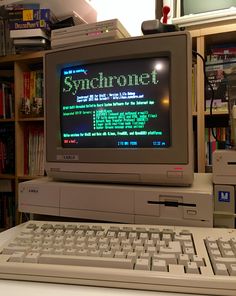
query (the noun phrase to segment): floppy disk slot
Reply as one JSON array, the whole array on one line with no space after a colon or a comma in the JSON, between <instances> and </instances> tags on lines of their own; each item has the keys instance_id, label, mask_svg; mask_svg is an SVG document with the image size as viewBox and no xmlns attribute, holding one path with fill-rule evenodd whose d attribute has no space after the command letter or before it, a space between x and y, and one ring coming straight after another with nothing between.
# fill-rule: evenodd
<instances>
[{"instance_id":1,"label":"floppy disk slot","mask_svg":"<svg viewBox=\"0 0 236 296\"><path fill-rule=\"evenodd\" d=\"M190 204L181 202L173 201L147 201L148 204L165 205L163 206L174 207L184 206L187 207L196 207L196 204Z\"/></svg>"}]
</instances>

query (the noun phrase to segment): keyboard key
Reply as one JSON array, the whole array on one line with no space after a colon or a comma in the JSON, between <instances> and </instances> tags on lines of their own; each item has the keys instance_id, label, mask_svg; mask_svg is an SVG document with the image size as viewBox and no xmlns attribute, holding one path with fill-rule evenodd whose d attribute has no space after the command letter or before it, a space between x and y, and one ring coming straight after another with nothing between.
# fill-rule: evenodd
<instances>
[{"instance_id":1,"label":"keyboard key","mask_svg":"<svg viewBox=\"0 0 236 296\"><path fill-rule=\"evenodd\" d=\"M158 259L165 260L167 264L177 264L177 258L175 254L154 254L153 258Z\"/></svg>"},{"instance_id":2,"label":"keyboard key","mask_svg":"<svg viewBox=\"0 0 236 296\"><path fill-rule=\"evenodd\" d=\"M153 259L152 264L152 270L155 271L167 271L167 265L165 260Z\"/></svg>"},{"instance_id":3,"label":"keyboard key","mask_svg":"<svg viewBox=\"0 0 236 296\"><path fill-rule=\"evenodd\" d=\"M214 266L214 270L216 275L228 275L228 273L226 265L221 263L216 263Z\"/></svg>"},{"instance_id":4,"label":"keyboard key","mask_svg":"<svg viewBox=\"0 0 236 296\"><path fill-rule=\"evenodd\" d=\"M24 263L38 263L38 259L40 255L40 253L32 252L28 253L24 258Z\"/></svg>"},{"instance_id":5,"label":"keyboard key","mask_svg":"<svg viewBox=\"0 0 236 296\"><path fill-rule=\"evenodd\" d=\"M174 274L184 274L185 272L184 266L182 265L173 264L169 264L169 273Z\"/></svg>"},{"instance_id":6,"label":"keyboard key","mask_svg":"<svg viewBox=\"0 0 236 296\"><path fill-rule=\"evenodd\" d=\"M228 270L229 268L229 274L232 276L236 276L236 264L230 264Z\"/></svg>"},{"instance_id":7,"label":"keyboard key","mask_svg":"<svg viewBox=\"0 0 236 296\"><path fill-rule=\"evenodd\" d=\"M186 268L186 272L192 274L199 274L199 270L197 265L196 262L188 262Z\"/></svg>"},{"instance_id":8,"label":"keyboard key","mask_svg":"<svg viewBox=\"0 0 236 296\"><path fill-rule=\"evenodd\" d=\"M214 257L216 258L212 258L212 262L216 264L218 263L222 263L226 265L228 268L230 264L236 264L236 256L235 258L219 257Z\"/></svg>"},{"instance_id":9,"label":"keyboard key","mask_svg":"<svg viewBox=\"0 0 236 296\"><path fill-rule=\"evenodd\" d=\"M205 264L204 260L201 256L195 255L194 254L192 258L193 262L195 262L196 263L198 267L206 265Z\"/></svg>"},{"instance_id":10,"label":"keyboard key","mask_svg":"<svg viewBox=\"0 0 236 296\"><path fill-rule=\"evenodd\" d=\"M103 267L118 268L129 269L133 269L134 264L132 259L125 258L118 258L96 257L75 256L57 255L44 255L44 254L39 257L39 261L37 261L41 264L56 264L65 265L82 266Z\"/></svg>"},{"instance_id":11,"label":"keyboard key","mask_svg":"<svg viewBox=\"0 0 236 296\"><path fill-rule=\"evenodd\" d=\"M25 258L25 253L23 252L15 252L10 256L9 261L10 262L23 262L24 256Z\"/></svg>"},{"instance_id":12,"label":"keyboard key","mask_svg":"<svg viewBox=\"0 0 236 296\"><path fill-rule=\"evenodd\" d=\"M190 262L190 257L186 254L179 254L178 259L178 264L182 265L187 266L187 263Z\"/></svg>"},{"instance_id":13,"label":"keyboard key","mask_svg":"<svg viewBox=\"0 0 236 296\"><path fill-rule=\"evenodd\" d=\"M150 260L148 259L143 259L139 258L139 260L138 258L135 265L135 269L140 270L150 270Z\"/></svg>"},{"instance_id":14,"label":"keyboard key","mask_svg":"<svg viewBox=\"0 0 236 296\"><path fill-rule=\"evenodd\" d=\"M160 253L170 253L168 254L172 253L177 255L182 253L181 245L180 242L176 241L170 241L168 245L168 247L162 246L160 248Z\"/></svg>"},{"instance_id":15,"label":"keyboard key","mask_svg":"<svg viewBox=\"0 0 236 296\"><path fill-rule=\"evenodd\" d=\"M15 252L25 252L29 250L31 248L28 246L19 246L21 245L17 246L13 245L14 246L10 245L9 246L4 248L2 252L4 254L10 254L10 255L14 253Z\"/></svg>"}]
</instances>

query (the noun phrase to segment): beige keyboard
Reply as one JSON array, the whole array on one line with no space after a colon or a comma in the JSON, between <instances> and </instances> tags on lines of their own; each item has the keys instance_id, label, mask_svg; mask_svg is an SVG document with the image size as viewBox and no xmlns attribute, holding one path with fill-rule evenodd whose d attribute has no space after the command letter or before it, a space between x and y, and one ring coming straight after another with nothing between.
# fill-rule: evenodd
<instances>
[{"instance_id":1,"label":"beige keyboard","mask_svg":"<svg viewBox=\"0 0 236 296\"><path fill-rule=\"evenodd\" d=\"M0 248L0 278L47 282L101 286L175 292L204 294L205 295L236 295L236 229L220 229L188 227L118 224L49 222L30 221L17 227L18 231L13 238Z\"/></svg>"}]
</instances>

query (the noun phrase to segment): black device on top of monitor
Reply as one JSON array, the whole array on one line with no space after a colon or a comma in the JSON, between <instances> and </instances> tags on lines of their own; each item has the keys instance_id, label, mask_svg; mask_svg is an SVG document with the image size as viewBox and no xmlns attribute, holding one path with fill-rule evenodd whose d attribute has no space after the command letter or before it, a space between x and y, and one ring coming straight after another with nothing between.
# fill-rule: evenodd
<instances>
[{"instance_id":1,"label":"black device on top of monitor","mask_svg":"<svg viewBox=\"0 0 236 296\"><path fill-rule=\"evenodd\" d=\"M151 35L111 41L100 43L82 44L76 47L45 52L45 74L46 122L45 126L46 140L46 168L47 174L56 180L135 184L172 185L183 186L193 183L193 164L191 94L191 36L186 32L171 33Z\"/></svg>"}]
</instances>

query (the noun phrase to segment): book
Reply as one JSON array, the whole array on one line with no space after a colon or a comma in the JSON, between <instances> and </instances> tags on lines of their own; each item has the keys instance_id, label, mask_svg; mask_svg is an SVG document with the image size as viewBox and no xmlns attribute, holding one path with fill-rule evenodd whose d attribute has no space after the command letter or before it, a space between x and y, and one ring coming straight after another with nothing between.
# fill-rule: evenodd
<instances>
[{"instance_id":1,"label":"book","mask_svg":"<svg viewBox=\"0 0 236 296\"><path fill-rule=\"evenodd\" d=\"M35 91L36 77L36 73L35 71L31 71L30 74L30 85L29 83L30 89L30 100L31 98L32 102L35 97Z\"/></svg>"},{"instance_id":2,"label":"book","mask_svg":"<svg viewBox=\"0 0 236 296\"><path fill-rule=\"evenodd\" d=\"M5 125L0 128L0 173L3 174L14 174L15 168L15 164L14 145L15 147L14 138L15 138L14 131L14 126L12 125Z\"/></svg>"},{"instance_id":3,"label":"book","mask_svg":"<svg viewBox=\"0 0 236 296\"><path fill-rule=\"evenodd\" d=\"M219 45L211 46L210 50L211 54L216 55L236 55L236 44L223 44Z\"/></svg>"},{"instance_id":4,"label":"book","mask_svg":"<svg viewBox=\"0 0 236 296\"><path fill-rule=\"evenodd\" d=\"M15 22L19 22L24 21L22 22L33 21L41 21L41 20L49 22L55 22L56 20L55 16L52 14L51 10L46 8L41 8L43 9L22 9L18 10L14 9L14 10L8 12L8 16L9 22L10 24Z\"/></svg>"},{"instance_id":5,"label":"book","mask_svg":"<svg viewBox=\"0 0 236 296\"><path fill-rule=\"evenodd\" d=\"M6 55L5 54L5 39L4 24L4 20L2 19L0 19L0 41L1 39L0 46L0 56Z\"/></svg>"},{"instance_id":6,"label":"book","mask_svg":"<svg viewBox=\"0 0 236 296\"><path fill-rule=\"evenodd\" d=\"M214 97L213 105L212 106L214 111L228 111L229 89L229 85L230 77L236 73L236 61L223 61L216 63L206 63L206 76L214 91L214 95L210 86L206 84L205 99L205 103L207 112L210 108L210 106L212 97Z\"/></svg>"},{"instance_id":7,"label":"book","mask_svg":"<svg viewBox=\"0 0 236 296\"><path fill-rule=\"evenodd\" d=\"M15 224L15 218L13 213L15 212L15 208L14 195L12 192L1 192L1 189L0 191L0 228L4 228L4 229L13 227Z\"/></svg>"},{"instance_id":8,"label":"book","mask_svg":"<svg viewBox=\"0 0 236 296\"><path fill-rule=\"evenodd\" d=\"M4 107L3 100L4 102L3 93L1 86L0 87L0 117L1 119L4 118Z\"/></svg>"},{"instance_id":9,"label":"book","mask_svg":"<svg viewBox=\"0 0 236 296\"><path fill-rule=\"evenodd\" d=\"M28 38L17 38L13 40L13 44L16 46L24 46L33 47L35 46L44 48L50 45L47 44L49 43L48 40L42 37L30 37Z\"/></svg>"},{"instance_id":10,"label":"book","mask_svg":"<svg viewBox=\"0 0 236 296\"><path fill-rule=\"evenodd\" d=\"M236 61L236 44L221 44L223 45L219 45L211 46L208 51L207 58L207 63L231 62Z\"/></svg>"},{"instance_id":11,"label":"book","mask_svg":"<svg viewBox=\"0 0 236 296\"><path fill-rule=\"evenodd\" d=\"M50 39L49 32L46 31L41 28L36 28L34 29L30 29L14 30L10 30L10 38L14 39L15 38L20 38L37 37L42 37L49 40Z\"/></svg>"},{"instance_id":12,"label":"book","mask_svg":"<svg viewBox=\"0 0 236 296\"><path fill-rule=\"evenodd\" d=\"M23 94L21 107L20 111L21 115L25 117L34 116L38 117L43 115L43 71L41 70L35 70L33 71L27 71L23 72Z\"/></svg>"},{"instance_id":13,"label":"book","mask_svg":"<svg viewBox=\"0 0 236 296\"><path fill-rule=\"evenodd\" d=\"M0 1L2 1L2 5L4 5L6 9L10 11L10 10L14 10L31 9L40 9L40 4L38 3L21 3L19 4L17 0L16 1L12 0L1 0Z\"/></svg>"},{"instance_id":14,"label":"book","mask_svg":"<svg viewBox=\"0 0 236 296\"><path fill-rule=\"evenodd\" d=\"M213 128L205 128L205 165L207 166L211 166L212 164L212 153L217 149L226 149L228 145L230 142L230 128L228 127L215 127ZM216 137L215 139L213 136L213 132Z\"/></svg>"},{"instance_id":15,"label":"book","mask_svg":"<svg viewBox=\"0 0 236 296\"><path fill-rule=\"evenodd\" d=\"M2 119L6 119L13 118L14 114L13 106L14 106L14 84L7 81L1 81L0 79L0 118Z\"/></svg>"},{"instance_id":16,"label":"book","mask_svg":"<svg viewBox=\"0 0 236 296\"><path fill-rule=\"evenodd\" d=\"M36 126L31 126L27 127L24 131L24 174L32 176L43 176L44 174L44 142L43 127L34 125Z\"/></svg>"},{"instance_id":17,"label":"book","mask_svg":"<svg viewBox=\"0 0 236 296\"><path fill-rule=\"evenodd\" d=\"M10 30L14 30L31 29L40 28L48 30L52 29L51 28L51 24L48 22L44 20L35 20L31 21L17 21L9 23L9 28Z\"/></svg>"},{"instance_id":18,"label":"book","mask_svg":"<svg viewBox=\"0 0 236 296\"><path fill-rule=\"evenodd\" d=\"M3 56L13 54L15 53L13 43L12 45L12 40L9 35L9 23L7 19L1 19L1 16L0 19L0 56Z\"/></svg>"}]
</instances>

